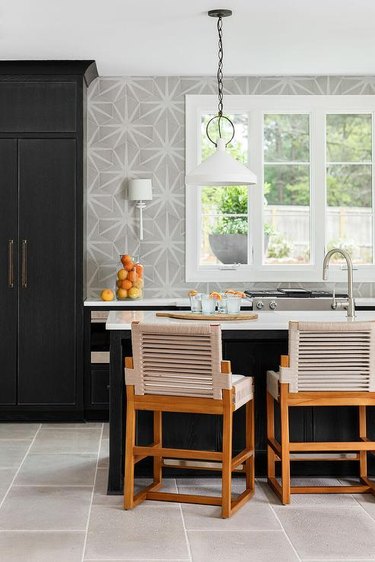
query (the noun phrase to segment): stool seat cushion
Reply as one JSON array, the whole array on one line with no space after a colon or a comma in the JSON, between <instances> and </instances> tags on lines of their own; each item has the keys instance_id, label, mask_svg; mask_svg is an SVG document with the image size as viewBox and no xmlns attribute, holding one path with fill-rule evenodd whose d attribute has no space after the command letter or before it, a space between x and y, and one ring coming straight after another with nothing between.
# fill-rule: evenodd
<instances>
[{"instance_id":1,"label":"stool seat cushion","mask_svg":"<svg viewBox=\"0 0 375 562\"><path fill-rule=\"evenodd\" d=\"M243 376L244 375L231 374L234 393L233 392L235 409L236 410L248 402L253 399L253 377Z\"/></svg>"}]
</instances>

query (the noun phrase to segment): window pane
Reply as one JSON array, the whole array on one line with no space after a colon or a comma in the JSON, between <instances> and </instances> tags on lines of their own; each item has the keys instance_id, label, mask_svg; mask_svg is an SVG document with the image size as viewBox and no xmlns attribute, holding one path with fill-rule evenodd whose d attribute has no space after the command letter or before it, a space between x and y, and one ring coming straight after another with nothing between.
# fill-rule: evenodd
<instances>
[{"instance_id":1,"label":"window pane","mask_svg":"<svg viewBox=\"0 0 375 562\"><path fill-rule=\"evenodd\" d=\"M265 165L264 176L265 180L264 187L265 202L264 215L264 241L265 263L272 264L306 264L310 262L310 165L271 165Z\"/></svg>"},{"instance_id":2,"label":"window pane","mask_svg":"<svg viewBox=\"0 0 375 562\"><path fill-rule=\"evenodd\" d=\"M248 188L243 186L214 187L210 186L201 188L201 207L202 211L201 220L202 227L201 240L200 265L227 263L239 263L246 264L248 260Z\"/></svg>"},{"instance_id":3,"label":"window pane","mask_svg":"<svg viewBox=\"0 0 375 562\"><path fill-rule=\"evenodd\" d=\"M327 167L327 250L337 247L348 250L356 264L370 264L373 260L372 233L372 166L356 164L346 165L335 164ZM345 261L338 254L332 257L337 263Z\"/></svg>"},{"instance_id":4,"label":"window pane","mask_svg":"<svg viewBox=\"0 0 375 562\"><path fill-rule=\"evenodd\" d=\"M309 139L309 114L266 114L264 117L264 156L265 162L309 162L310 158Z\"/></svg>"},{"instance_id":5,"label":"window pane","mask_svg":"<svg viewBox=\"0 0 375 562\"><path fill-rule=\"evenodd\" d=\"M201 191L201 235L199 265L228 264L239 263L248 264L248 186L229 186L225 187L211 186L202 186ZM229 152L238 160L247 163L248 139L248 114L235 114L228 116L235 125L235 136L228 148ZM201 120L202 148L202 161L215 152L215 146L207 139L206 128L208 122L214 115L203 115ZM229 139L232 133L231 127L226 120L222 120L221 125L222 138ZM209 134L214 141L218 138L217 120L214 120L209 130Z\"/></svg>"},{"instance_id":6,"label":"window pane","mask_svg":"<svg viewBox=\"0 0 375 562\"><path fill-rule=\"evenodd\" d=\"M371 114L360 114L356 115L348 114L329 114L326 119L327 141L327 162L356 162L371 161L372 157L372 118Z\"/></svg>"}]
</instances>

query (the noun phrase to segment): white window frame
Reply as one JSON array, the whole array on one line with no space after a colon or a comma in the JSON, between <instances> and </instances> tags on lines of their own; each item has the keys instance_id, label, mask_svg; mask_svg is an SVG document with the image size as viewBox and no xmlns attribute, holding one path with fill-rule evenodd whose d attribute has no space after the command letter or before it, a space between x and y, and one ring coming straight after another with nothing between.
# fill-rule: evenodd
<instances>
[{"instance_id":1,"label":"white window frame","mask_svg":"<svg viewBox=\"0 0 375 562\"><path fill-rule=\"evenodd\" d=\"M372 195L373 211L375 207L375 95L324 95L320 96L312 95L226 95L225 100L225 113L230 114L237 113L248 114L249 120L248 153L248 165L258 178L257 186L249 186L249 224L251 224L249 240L249 264L241 264L235 269L229 269L219 265L199 265L200 245L199 187L186 185L186 244L185 277L188 282L203 282L213 281L222 282L272 282L284 281L291 282L322 281L322 264L325 252L326 174L326 114L372 113ZM310 115L310 243L311 263L304 265L287 264L280 265L263 263L263 215L264 211L263 198L264 167L263 156L263 122L265 113L306 113ZM217 112L217 97L212 95L186 95L186 174L201 162L201 115ZM375 264L355 266L354 281L375 281ZM346 281L347 273L341 265L332 265L328 281ZM375 233L374 212L372 233L373 250L375 254Z\"/></svg>"}]
</instances>

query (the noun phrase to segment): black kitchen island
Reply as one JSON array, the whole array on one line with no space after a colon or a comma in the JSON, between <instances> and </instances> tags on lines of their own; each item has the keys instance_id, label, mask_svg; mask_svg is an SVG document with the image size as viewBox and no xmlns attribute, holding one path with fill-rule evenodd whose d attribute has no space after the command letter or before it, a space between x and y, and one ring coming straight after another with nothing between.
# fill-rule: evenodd
<instances>
[{"instance_id":1,"label":"black kitchen island","mask_svg":"<svg viewBox=\"0 0 375 562\"><path fill-rule=\"evenodd\" d=\"M258 477L266 475L266 370L278 368L280 355L288 352L288 320L346 321L344 312L261 312L258 320L222 324L223 358L232 361L232 372L255 377L256 473ZM123 487L126 401L124 379L124 357L132 355L130 326L132 320L167 322L172 320L156 318L155 311L119 311L110 312L106 326L110 333L110 444L108 494L121 494ZM358 428L357 409L353 407L343 408L320 407L316 408L296 408L291 410L291 437L292 441L356 440ZM179 447L196 449L205 448L221 450L221 418L217 416L166 413L163 420L163 433L166 447ZM313 462L299 460L292 465L294 475L307 476L345 476L357 474L357 463L348 461L343 454L337 461ZM140 411L137 423L137 438L140 445L152 443L152 414ZM244 435L241 410L235 414L233 444L235 455L243 446ZM151 465L147 459L137 465L139 476L151 476ZM375 433L375 411L369 409L368 427L370 436ZM375 310L358 313L358 320L375 320ZM175 469L164 469L166 476L180 476L189 472ZM375 463L370 460L370 474L375 474Z\"/></svg>"}]
</instances>

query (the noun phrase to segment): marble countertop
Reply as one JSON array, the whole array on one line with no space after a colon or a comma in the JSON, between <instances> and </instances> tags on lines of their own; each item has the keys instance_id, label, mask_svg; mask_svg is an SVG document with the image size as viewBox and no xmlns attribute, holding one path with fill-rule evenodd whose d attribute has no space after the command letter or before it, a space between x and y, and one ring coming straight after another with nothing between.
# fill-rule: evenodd
<instances>
[{"instance_id":1,"label":"marble countertop","mask_svg":"<svg viewBox=\"0 0 375 562\"><path fill-rule=\"evenodd\" d=\"M83 302L85 307L102 307L106 308L127 307L131 308L146 307L168 307L172 306L179 307L190 307L189 299L185 298L143 298L145 299L118 301L117 300L111 301L103 301L100 299L87 299ZM375 298L355 298L356 305L361 307L371 306L375 306ZM243 299L241 307L251 307L253 302L249 299Z\"/></svg>"},{"instance_id":2,"label":"marble countertop","mask_svg":"<svg viewBox=\"0 0 375 562\"><path fill-rule=\"evenodd\" d=\"M258 313L258 319L254 320L234 321L225 321L221 323L222 330L287 330L289 321L321 321L319 322L352 321L347 319L345 311L263 311ZM109 314L106 324L106 330L131 330L131 321L138 321L167 324L179 322L191 322L184 320L179 320L157 317L154 311L142 311L112 310ZM375 310L373 311L361 311L357 312L356 321L362 321L375 320Z\"/></svg>"}]
</instances>

